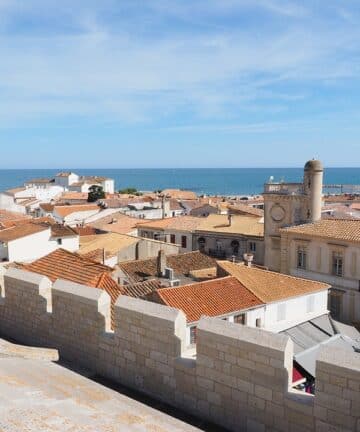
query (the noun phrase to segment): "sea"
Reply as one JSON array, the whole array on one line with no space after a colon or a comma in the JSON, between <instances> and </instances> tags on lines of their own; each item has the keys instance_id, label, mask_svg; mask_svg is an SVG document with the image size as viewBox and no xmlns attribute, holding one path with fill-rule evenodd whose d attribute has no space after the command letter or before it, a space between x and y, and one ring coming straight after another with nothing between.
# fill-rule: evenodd
<instances>
[{"instance_id":1,"label":"sea","mask_svg":"<svg viewBox=\"0 0 360 432\"><path fill-rule=\"evenodd\" d=\"M166 188L175 188L194 191L198 194L233 196L255 195L262 192L264 183L273 177L274 181L297 182L301 181L303 174L303 168L227 168L155 169L95 169L61 168L57 169L22 169L0 170L0 191L20 186L26 181L33 178L50 178L60 171L72 171L82 175L92 175L109 177L115 179L117 190L129 187L133 187L140 191L149 191L162 190ZM324 184L331 184L360 185L360 168L325 168L324 177Z\"/></svg>"}]
</instances>

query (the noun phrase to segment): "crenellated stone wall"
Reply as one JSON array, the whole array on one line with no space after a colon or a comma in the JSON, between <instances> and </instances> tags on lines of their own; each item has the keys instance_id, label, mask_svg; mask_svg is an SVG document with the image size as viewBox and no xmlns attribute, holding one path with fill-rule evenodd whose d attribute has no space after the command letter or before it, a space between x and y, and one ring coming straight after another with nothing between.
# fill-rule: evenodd
<instances>
[{"instance_id":1,"label":"crenellated stone wall","mask_svg":"<svg viewBox=\"0 0 360 432\"><path fill-rule=\"evenodd\" d=\"M289 385L292 375L293 343L285 336L212 318L202 318L197 331L197 358L185 351L186 318L182 312L172 308L124 296L119 298L115 307L115 331L110 331L110 298L104 291L59 280L53 286L47 278L17 269L9 269L4 278L5 294L0 303L0 335L28 344L57 348L61 357L91 370L96 373L149 395L197 416L214 422L233 431L335 431L360 431L360 354L324 348L317 363L316 396L290 390Z\"/></svg>"}]
</instances>

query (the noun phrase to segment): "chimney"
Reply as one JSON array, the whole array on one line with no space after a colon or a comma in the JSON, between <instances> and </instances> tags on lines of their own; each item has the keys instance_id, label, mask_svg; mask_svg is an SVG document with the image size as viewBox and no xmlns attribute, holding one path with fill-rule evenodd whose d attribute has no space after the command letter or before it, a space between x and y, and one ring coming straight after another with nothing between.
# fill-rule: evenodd
<instances>
[{"instance_id":1,"label":"chimney","mask_svg":"<svg viewBox=\"0 0 360 432\"><path fill-rule=\"evenodd\" d=\"M254 255L250 253L244 253L243 257L245 262L247 266L248 267L252 267L252 262L254 258Z\"/></svg>"},{"instance_id":2,"label":"chimney","mask_svg":"<svg viewBox=\"0 0 360 432\"><path fill-rule=\"evenodd\" d=\"M104 265L105 265L106 257L106 255L105 248L103 248L102 260Z\"/></svg>"},{"instance_id":3,"label":"chimney","mask_svg":"<svg viewBox=\"0 0 360 432\"><path fill-rule=\"evenodd\" d=\"M166 262L166 256L165 251L161 249L160 251L159 249L157 260L157 270L158 276L162 276L165 274Z\"/></svg>"},{"instance_id":4,"label":"chimney","mask_svg":"<svg viewBox=\"0 0 360 432\"><path fill-rule=\"evenodd\" d=\"M232 226L232 219L233 215L229 214L228 217L228 226Z\"/></svg>"}]
</instances>

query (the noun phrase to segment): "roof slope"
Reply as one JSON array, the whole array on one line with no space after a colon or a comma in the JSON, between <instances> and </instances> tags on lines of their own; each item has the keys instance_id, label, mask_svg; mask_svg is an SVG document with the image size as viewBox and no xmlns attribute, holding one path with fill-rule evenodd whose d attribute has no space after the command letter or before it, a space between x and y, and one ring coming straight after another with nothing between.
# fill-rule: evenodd
<instances>
[{"instance_id":1,"label":"roof slope","mask_svg":"<svg viewBox=\"0 0 360 432\"><path fill-rule=\"evenodd\" d=\"M144 282L139 282L134 284L130 284L122 285L121 288L123 294L132 297L139 298L143 298L159 289L161 287L161 283L160 281L156 279L151 279L153 280L142 281Z\"/></svg>"},{"instance_id":2,"label":"roof slope","mask_svg":"<svg viewBox=\"0 0 360 432\"><path fill-rule=\"evenodd\" d=\"M252 207L249 205L242 203L238 203L234 204L229 204L228 207L229 210L234 213L244 214L248 214L253 216L262 217L264 216L264 210Z\"/></svg>"},{"instance_id":3,"label":"roof slope","mask_svg":"<svg viewBox=\"0 0 360 432\"><path fill-rule=\"evenodd\" d=\"M145 228L143 229L149 228L153 228L159 230L171 230L188 231L192 231L198 228L202 222L202 218L191 216L177 216L179 217L161 219L159 220L153 220L145 222L138 223L137 226L138 229Z\"/></svg>"},{"instance_id":4,"label":"roof slope","mask_svg":"<svg viewBox=\"0 0 360 432\"><path fill-rule=\"evenodd\" d=\"M7 242L19 239L28 236L44 231L49 229L49 226L41 224L31 223L26 223L24 224L5 229L0 231L0 242Z\"/></svg>"},{"instance_id":5,"label":"roof slope","mask_svg":"<svg viewBox=\"0 0 360 432\"><path fill-rule=\"evenodd\" d=\"M138 238L129 236L124 234L115 233L98 234L89 236L82 236L80 239L80 254L82 255L90 253L99 249L103 250L104 248L107 256L115 256L122 248L127 247L139 241Z\"/></svg>"},{"instance_id":6,"label":"roof slope","mask_svg":"<svg viewBox=\"0 0 360 432\"><path fill-rule=\"evenodd\" d=\"M65 217L71 214L76 213L82 212L93 211L97 210L100 211L100 208L96 205L93 204L89 205L82 204L80 205L71 205L55 206L54 208L54 212L55 212L60 216L64 218Z\"/></svg>"},{"instance_id":7,"label":"roof slope","mask_svg":"<svg viewBox=\"0 0 360 432\"><path fill-rule=\"evenodd\" d=\"M359 242L360 240L360 219L322 219L322 220L312 223L305 224L281 229L280 232L307 235L315 237L321 237L331 239Z\"/></svg>"},{"instance_id":8,"label":"roof slope","mask_svg":"<svg viewBox=\"0 0 360 432\"><path fill-rule=\"evenodd\" d=\"M69 252L63 249L59 249L29 264L20 264L19 267L25 270L47 276L53 283L58 279L68 280L75 283L105 290L109 295L111 299L111 312L112 328L114 324L114 306L118 296L122 294L121 287L111 277L112 268L95 262L85 258L75 253Z\"/></svg>"},{"instance_id":9,"label":"roof slope","mask_svg":"<svg viewBox=\"0 0 360 432\"><path fill-rule=\"evenodd\" d=\"M329 285L319 282L300 278L253 267L249 267L242 264L237 264L226 261L218 261L218 266L222 269L229 275L236 277L244 286L250 290L261 300L265 303L269 303L324 290L330 288Z\"/></svg>"},{"instance_id":10,"label":"roof slope","mask_svg":"<svg viewBox=\"0 0 360 432\"><path fill-rule=\"evenodd\" d=\"M63 249L58 249L53 252L29 264L23 264L21 267L25 270L47 276L53 283L58 279L65 279L80 284L92 286L97 286L99 276L105 272L110 273L112 268L87 259L75 253L70 252Z\"/></svg>"},{"instance_id":11,"label":"roof slope","mask_svg":"<svg viewBox=\"0 0 360 432\"><path fill-rule=\"evenodd\" d=\"M156 291L155 295L161 303L181 310L185 313L188 322L193 322L198 321L202 315L213 316L221 316L232 312L239 311L258 306L264 304L257 297L234 277L229 276L222 278L216 279L209 281L169 288L162 288Z\"/></svg>"},{"instance_id":12,"label":"roof slope","mask_svg":"<svg viewBox=\"0 0 360 432\"><path fill-rule=\"evenodd\" d=\"M198 251L173 255L168 255L166 259L168 267L172 268L177 275L188 275L193 270L207 269L216 266L216 261L212 258ZM134 282L139 282L144 280L145 278L157 276L157 257L148 259L123 262L118 264L119 268Z\"/></svg>"},{"instance_id":13,"label":"roof slope","mask_svg":"<svg viewBox=\"0 0 360 432\"><path fill-rule=\"evenodd\" d=\"M212 214L205 218L201 218L201 223L196 230L198 232L210 232L245 235L260 237L264 237L264 223L262 222L263 218L258 218L253 216L237 215L232 216L232 220L231 225L229 224L228 215Z\"/></svg>"},{"instance_id":14,"label":"roof slope","mask_svg":"<svg viewBox=\"0 0 360 432\"><path fill-rule=\"evenodd\" d=\"M138 218L131 217L118 212L98 219L95 221L88 224L88 226L105 231L110 232L114 232L122 234L126 234L134 231L139 220Z\"/></svg>"}]
</instances>

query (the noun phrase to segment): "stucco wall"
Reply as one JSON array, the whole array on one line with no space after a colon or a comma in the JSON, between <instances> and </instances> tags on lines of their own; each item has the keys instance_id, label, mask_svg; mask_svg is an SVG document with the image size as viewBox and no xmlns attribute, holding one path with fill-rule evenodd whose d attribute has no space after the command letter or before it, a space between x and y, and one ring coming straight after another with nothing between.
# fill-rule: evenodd
<instances>
[{"instance_id":1,"label":"stucco wall","mask_svg":"<svg viewBox=\"0 0 360 432\"><path fill-rule=\"evenodd\" d=\"M289 380L292 375L293 343L285 336L209 318L203 318L198 326L197 339L197 359L188 358L184 352L186 324L183 313L175 309L123 296L118 299L115 309L115 331L109 331L110 309L110 298L104 291L58 280L52 288L49 279L16 269L10 269L5 276L5 298L0 305L0 330L3 336L13 337L20 342L58 348L61 356L112 380L128 386L202 418L208 419L233 431L357 431L360 420L359 400L360 384L360 358L358 354L323 348L317 363L316 396L289 390Z\"/></svg>"}]
</instances>

